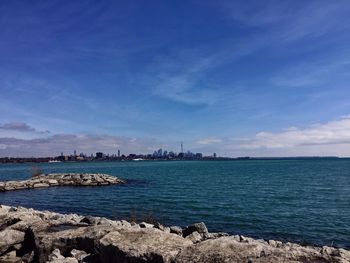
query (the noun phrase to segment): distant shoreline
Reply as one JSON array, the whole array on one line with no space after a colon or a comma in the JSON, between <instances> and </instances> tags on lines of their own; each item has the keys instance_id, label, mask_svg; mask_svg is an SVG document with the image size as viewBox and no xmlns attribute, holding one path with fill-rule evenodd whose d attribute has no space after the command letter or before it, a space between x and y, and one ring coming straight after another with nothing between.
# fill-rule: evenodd
<instances>
[{"instance_id":1,"label":"distant shoreline","mask_svg":"<svg viewBox=\"0 0 350 263\"><path fill-rule=\"evenodd\" d=\"M324 156L298 156L294 157L215 157L217 158L205 157L200 159L190 158L181 158L183 159L175 158L171 159L153 158L150 159L146 158L145 159L141 158L134 159L130 158L120 159L105 159L83 160L79 160L57 161L52 157L24 158L14 157L4 157L0 158L0 164L7 164L14 163L12 164L29 163L75 163L98 162L135 162L158 161L170 161L168 162L177 161L248 161L271 160L321 160L345 160L350 159L350 157Z\"/></svg>"}]
</instances>

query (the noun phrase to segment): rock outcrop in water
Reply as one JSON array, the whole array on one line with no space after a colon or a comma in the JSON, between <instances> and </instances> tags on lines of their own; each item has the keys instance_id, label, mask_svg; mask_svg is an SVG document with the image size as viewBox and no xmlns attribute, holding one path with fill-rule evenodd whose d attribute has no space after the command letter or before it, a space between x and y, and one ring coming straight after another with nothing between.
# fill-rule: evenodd
<instances>
[{"instance_id":1,"label":"rock outcrop in water","mask_svg":"<svg viewBox=\"0 0 350 263\"><path fill-rule=\"evenodd\" d=\"M350 251L329 247L313 247L271 240L255 240L251 238L240 236L229 236L224 233L210 233L202 222L182 229L178 227L165 227L159 224L142 223L138 224L125 221L115 221L98 217L86 217L74 214L62 214L46 211L38 211L21 207L12 207L1 205L0 210L0 262L85 262L158 262L170 262L174 263L187 262L205 262L209 263L220 262L245 262L249 263L286 262L350 262Z\"/></svg>"},{"instance_id":2,"label":"rock outcrop in water","mask_svg":"<svg viewBox=\"0 0 350 263\"><path fill-rule=\"evenodd\" d=\"M28 189L48 187L63 186L95 186L100 185L121 184L125 182L117 177L105 174L75 173L58 173L56 174L46 174L39 175L27 180L19 181L12 181L0 182L0 191L10 191L24 189Z\"/></svg>"}]
</instances>

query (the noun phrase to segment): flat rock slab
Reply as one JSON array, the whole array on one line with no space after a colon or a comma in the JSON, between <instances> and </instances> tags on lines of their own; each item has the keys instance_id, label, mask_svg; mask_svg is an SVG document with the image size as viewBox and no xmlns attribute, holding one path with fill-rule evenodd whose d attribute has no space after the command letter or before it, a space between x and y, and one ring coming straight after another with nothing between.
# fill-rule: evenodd
<instances>
[{"instance_id":1,"label":"flat rock slab","mask_svg":"<svg viewBox=\"0 0 350 263\"><path fill-rule=\"evenodd\" d=\"M307 262L347 262L341 259L326 253L322 253L318 247L304 247L297 244L285 243L281 243L281 247L274 247L264 240L259 240L249 239L249 241L245 241L236 236L231 236L229 237L221 237L216 239L208 240L195 244L184 249L179 253L173 262L177 263L186 262L199 263L204 262L209 263L224 262L222 263L241 262L264 263L278 263L283 262L294 263L298 262L302 263Z\"/></svg>"},{"instance_id":2,"label":"flat rock slab","mask_svg":"<svg viewBox=\"0 0 350 263\"><path fill-rule=\"evenodd\" d=\"M12 181L0 182L0 191L9 191L25 189L42 188L52 187L59 186L98 186L116 184L121 184L125 183L125 181L113 176L106 174L80 173L56 173L44 175L46 174L39 175L27 180L19 181Z\"/></svg>"},{"instance_id":3,"label":"flat rock slab","mask_svg":"<svg viewBox=\"0 0 350 263\"><path fill-rule=\"evenodd\" d=\"M163 262L168 263L173 262L173 260L180 250L193 244L191 241L177 235L164 232L158 229L152 228L148 228L136 229L130 228L116 231L109 233L100 240L99 249L101 256L101 260L103 263L122 262Z\"/></svg>"}]
</instances>

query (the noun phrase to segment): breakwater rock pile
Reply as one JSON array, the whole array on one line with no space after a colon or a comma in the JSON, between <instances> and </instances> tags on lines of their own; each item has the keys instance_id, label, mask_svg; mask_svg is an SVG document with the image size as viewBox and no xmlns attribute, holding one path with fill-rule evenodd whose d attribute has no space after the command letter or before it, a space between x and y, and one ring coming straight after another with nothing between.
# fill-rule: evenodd
<instances>
[{"instance_id":1,"label":"breakwater rock pile","mask_svg":"<svg viewBox=\"0 0 350 263\"><path fill-rule=\"evenodd\" d=\"M10 191L24 189L28 189L48 187L61 186L95 186L100 185L121 184L126 182L116 177L106 174L75 173L56 173L54 174L43 174L36 176L32 177L31 179L19 181L12 181L0 182L0 191Z\"/></svg>"},{"instance_id":2,"label":"breakwater rock pile","mask_svg":"<svg viewBox=\"0 0 350 263\"><path fill-rule=\"evenodd\" d=\"M138 223L123 221L115 221L104 218L78 215L74 214L62 214L46 211L38 211L21 207L12 207L0 205L0 262L88 262L158 262L180 263L185 262L205 262L209 263L220 262L271 263L276 262L350 262L350 251L331 247L323 247L303 246L296 244L270 240L258 240L238 235L230 236L224 233L210 233L202 222L183 228L175 226L167 227L158 224Z\"/></svg>"}]
</instances>

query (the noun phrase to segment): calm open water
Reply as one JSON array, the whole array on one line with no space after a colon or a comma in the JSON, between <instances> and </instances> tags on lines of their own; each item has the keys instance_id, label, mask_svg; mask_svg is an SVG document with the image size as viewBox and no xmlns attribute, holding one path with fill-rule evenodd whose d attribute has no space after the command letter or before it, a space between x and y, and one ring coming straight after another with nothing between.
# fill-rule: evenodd
<instances>
[{"instance_id":1,"label":"calm open water","mask_svg":"<svg viewBox=\"0 0 350 263\"><path fill-rule=\"evenodd\" d=\"M62 187L8 192L0 193L0 204L18 205L61 212L70 212L115 218L128 218L136 213L139 216L151 214L165 224L182 226L201 221L206 223L210 231L222 231L234 234L240 234L267 239L279 239L319 245L331 245L350 248L350 159L345 159L305 160L207 161L184 161L106 162L84 163L64 163L38 164L46 173L57 172L86 172L107 173L129 180L129 184L99 187ZM32 164L0 164L0 181L30 178Z\"/></svg>"}]
</instances>

